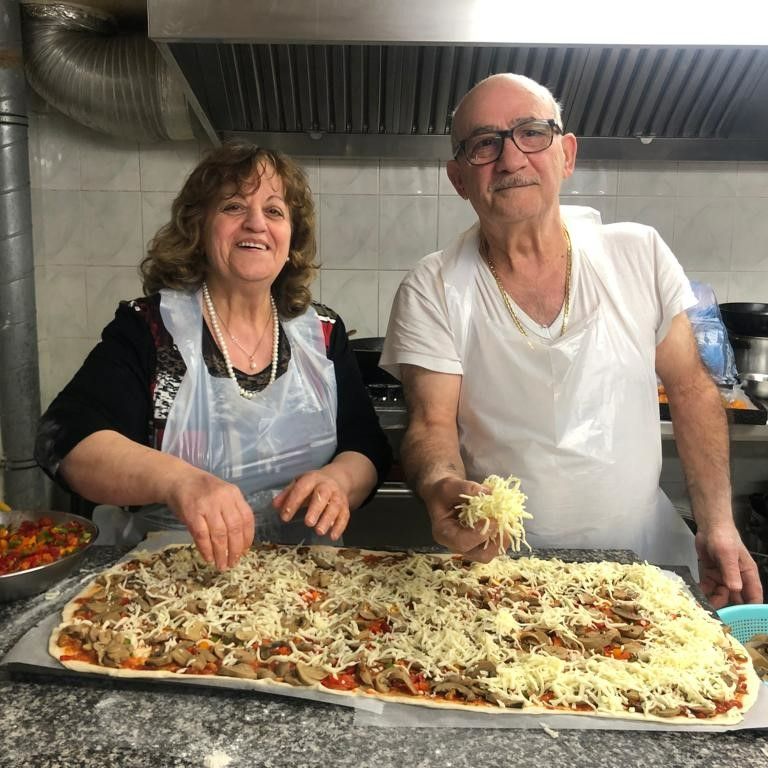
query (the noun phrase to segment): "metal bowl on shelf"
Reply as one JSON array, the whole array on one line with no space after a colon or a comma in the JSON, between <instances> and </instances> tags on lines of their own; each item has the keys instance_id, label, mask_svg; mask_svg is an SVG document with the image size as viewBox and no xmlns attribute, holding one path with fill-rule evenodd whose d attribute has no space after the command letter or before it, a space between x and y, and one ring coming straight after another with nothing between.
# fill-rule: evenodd
<instances>
[{"instance_id":1,"label":"metal bowl on shelf","mask_svg":"<svg viewBox=\"0 0 768 768\"><path fill-rule=\"evenodd\" d=\"M31 596L45 591L77 569L81 563L86 553L93 545L98 535L98 528L91 520L65 512L45 510L27 511L13 510L9 512L0 512L0 525L15 527L25 520L35 521L46 516L56 523L79 522L91 535L90 541L78 550L53 562L26 570L0 575L0 602L6 602Z\"/></svg>"},{"instance_id":2,"label":"metal bowl on shelf","mask_svg":"<svg viewBox=\"0 0 768 768\"><path fill-rule=\"evenodd\" d=\"M750 396L764 400L768 400L768 374L762 373L744 373L739 376L743 388Z\"/></svg>"}]
</instances>

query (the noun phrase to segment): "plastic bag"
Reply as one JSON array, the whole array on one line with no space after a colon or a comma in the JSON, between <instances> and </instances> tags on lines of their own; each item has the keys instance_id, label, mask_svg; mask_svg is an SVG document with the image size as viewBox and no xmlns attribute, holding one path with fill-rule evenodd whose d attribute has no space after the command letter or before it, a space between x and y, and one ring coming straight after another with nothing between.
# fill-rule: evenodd
<instances>
[{"instance_id":1,"label":"plastic bag","mask_svg":"<svg viewBox=\"0 0 768 768\"><path fill-rule=\"evenodd\" d=\"M730 386L738 380L734 354L724 325L721 317L717 299L711 286L697 281L690 281L691 287L698 300L697 304L687 310L702 361L718 385Z\"/></svg>"}]
</instances>

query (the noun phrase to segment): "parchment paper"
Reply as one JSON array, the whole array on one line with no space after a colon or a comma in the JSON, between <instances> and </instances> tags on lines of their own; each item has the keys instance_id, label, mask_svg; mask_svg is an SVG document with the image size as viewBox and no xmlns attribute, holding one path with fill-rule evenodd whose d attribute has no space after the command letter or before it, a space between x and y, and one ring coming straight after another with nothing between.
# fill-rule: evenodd
<instances>
[{"instance_id":1,"label":"parchment paper","mask_svg":"<svg viewBox=\"0 0 768 768\"><path fill-rule=\"evenodd\" d=\"M375 699L357 699L305 688L285 688L268 683L256 690L244 680L212 676L186 677L180 674L177 678L129 678L143 684L186 685L240 690L260 694L274 694L355 708L354 724L360 726L397 727L419 727L545 729L553 736L560 729L677 731L694 732L723 732L745 729L768 728L768 684L761 685L758 699L740 724L725 726L695 724L690 726L563 714L537 715L498 711L493 709L482 712L429 708L416 705L390 703ZM60 622L60 610L36 624L16 644L3 659L0 665L12 671L61 676L90 677L105 680L103 675L81 673L65 668L47 652L48 640L53 629ZM170 544L192 542L189 537L177 530L150 534L146 540L125 556L123 560L131 559L138 551L159 549ZM65 603L95 577L91 572L61 596ZM665 571L670 578L679 580L679 575ZM124 679L108 677L118 685Z\"/></svg>"}]
</instances>

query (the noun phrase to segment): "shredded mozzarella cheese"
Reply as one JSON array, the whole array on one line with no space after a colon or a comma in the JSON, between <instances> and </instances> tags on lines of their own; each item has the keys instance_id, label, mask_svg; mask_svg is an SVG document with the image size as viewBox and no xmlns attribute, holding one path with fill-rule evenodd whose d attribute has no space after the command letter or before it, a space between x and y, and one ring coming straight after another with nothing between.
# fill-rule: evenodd
<instances>
[{"instance_id":1,"label":"shredded mozzarella cheese","mask_svg":"<svg viewBox=\"0 0 768 768\"><path fill-rule=\"evenodd\" d=\"M520 479L510 476L505 479L497 475L490 475L481 484L491 489L491 493L482 493L474 496L461 494L465 501L457 507L459 522L467 528L482 523L481 533L487 533L492 521L496 524L499 534L499 553L503 554L506 543L515 552L519 552L523 543L531 551L526 539L523 520L532 519L532 515L525 510L526 495L520 490Z\"/></svg>"}]
</instances>

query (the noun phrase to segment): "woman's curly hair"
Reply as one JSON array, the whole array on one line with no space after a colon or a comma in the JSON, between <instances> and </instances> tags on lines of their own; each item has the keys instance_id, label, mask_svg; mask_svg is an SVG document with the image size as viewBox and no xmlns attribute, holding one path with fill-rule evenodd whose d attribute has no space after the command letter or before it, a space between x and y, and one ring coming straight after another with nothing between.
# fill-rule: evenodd
<instances>
[{"instance_id":1,"label":"woman's curly hair","mask_svg":"<svg viewBox=\"0 0 768 768\"><path fill-rule=\"evenodd\" d=\"M282 180L292 227L289 258L271 288L280 315L291 318L303 313L311 301L310 285L319 266L316 262L315 207L305 173L294 161L278 152L242 142L228 142L210 151L191 173L172 205L170 221L161 228L149 244L147 255L140 265L144 294L148 295L164 288L195 292L201 285L209 267L204 249L205 227L209 213L223 195L235 190L239 193L251 193L255 177L257 187L264 172L273 169Z\"/></svg>"}]
</instances>

